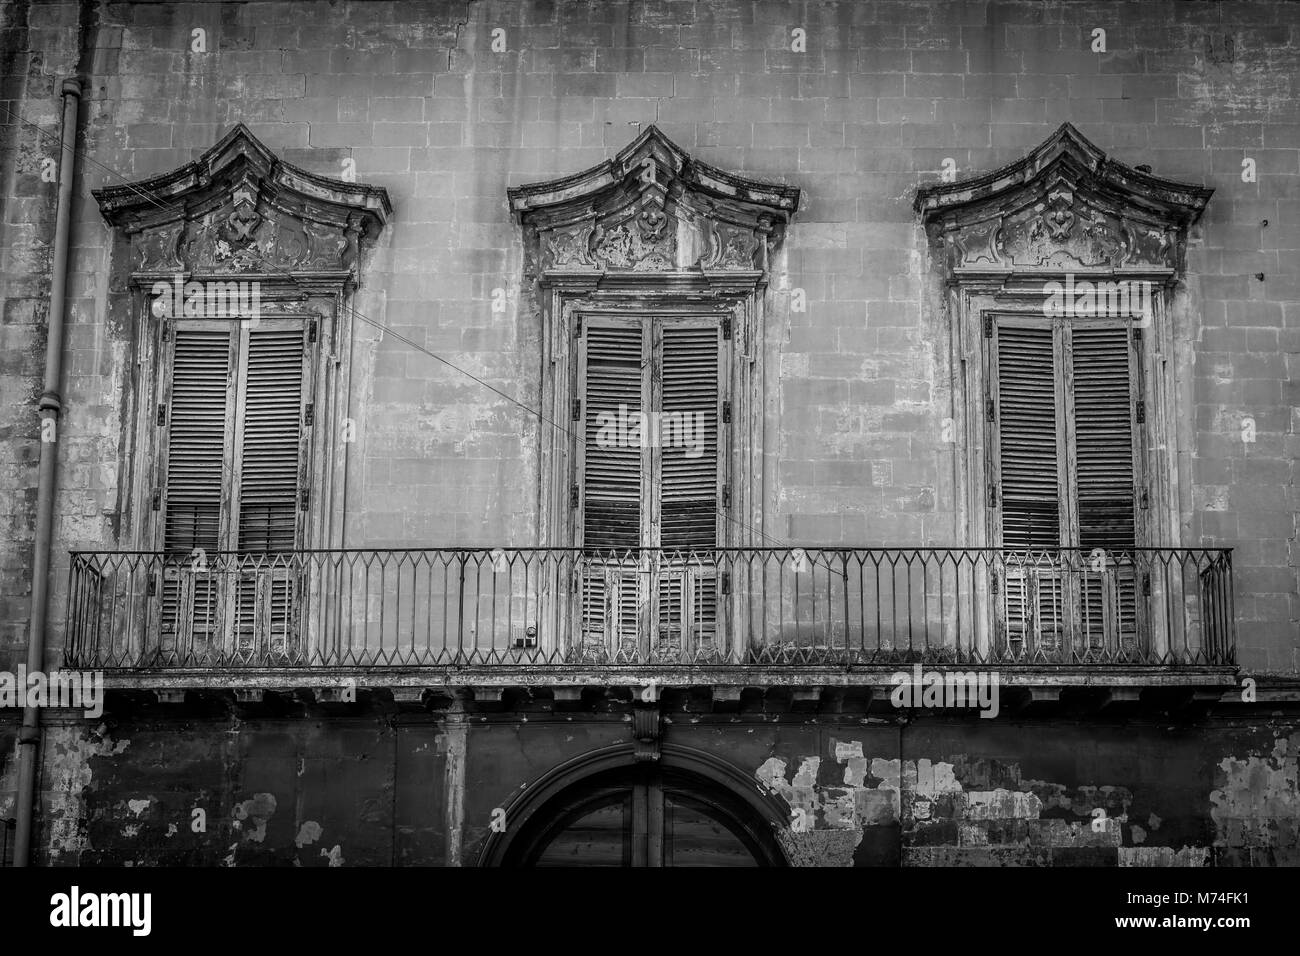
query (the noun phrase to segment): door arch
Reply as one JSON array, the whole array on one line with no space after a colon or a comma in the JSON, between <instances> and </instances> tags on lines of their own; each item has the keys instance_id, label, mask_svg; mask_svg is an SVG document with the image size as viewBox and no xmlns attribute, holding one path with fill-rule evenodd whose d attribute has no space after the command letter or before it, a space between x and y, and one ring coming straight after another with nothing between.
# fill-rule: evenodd
<instances>
[{"instance_id":1,"label":"door arch","mask_svg":"<svg viewBox=\"0 0 1300 956\"><path fill-rule=\"evenodd\" d=\"M727 764L706 753L666 744L658 761L637 761L629 744L590 753L556 768L519 796L507 810L507 831L490 834L478 861L485 866L788 866L775 833L789 819L785 803Z\"/></svg>"}]
</instances>

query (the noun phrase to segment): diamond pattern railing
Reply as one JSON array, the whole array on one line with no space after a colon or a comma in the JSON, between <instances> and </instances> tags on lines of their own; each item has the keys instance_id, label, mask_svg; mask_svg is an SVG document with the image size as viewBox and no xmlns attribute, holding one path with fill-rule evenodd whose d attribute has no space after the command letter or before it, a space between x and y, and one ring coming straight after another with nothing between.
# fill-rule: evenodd
<instances>
[{"instance_id":1,"label":"diamond pattern railing","mask_svg":"<svg viewBox=\"0 0 1300 956\"><path fill-rule=\"evenodd\" d=\"M139 552L76 552L72 553L64 665L85 668L118 669L503 665L736 664L793 665L934 662L1030 665L1231 666L1235 661L1231 550L1149 549L1108 552L810 547L677 552L653 549L614 552L573 549L418 549L330 550L195 556Z\"/></svg>"}]
</instances>

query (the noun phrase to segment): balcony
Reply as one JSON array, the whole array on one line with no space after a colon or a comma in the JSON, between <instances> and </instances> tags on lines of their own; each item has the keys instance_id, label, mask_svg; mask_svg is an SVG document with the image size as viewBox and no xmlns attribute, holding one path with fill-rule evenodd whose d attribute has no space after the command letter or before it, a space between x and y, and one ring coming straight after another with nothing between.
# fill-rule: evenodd
<instances>
[{"instance_id":1,"label":"balcony","mask_svg":"<svg viewBox=\"0 0 1300 956\"><path fill-rule=\"evenodd\" d=\"M1070 550L1013 552L998 549L784 548L682 552L655 550L501 549L321 550L263 554L186 555L136 552L73 552L71 561L64 665L126 673L223 670L424 669L590 673L627 667L680 669L833 668L838 672L921 663L1024 669L1218 669L1236 663L1231 550L1149 549L1107 553Z\"/></svg>"}]
</instances>

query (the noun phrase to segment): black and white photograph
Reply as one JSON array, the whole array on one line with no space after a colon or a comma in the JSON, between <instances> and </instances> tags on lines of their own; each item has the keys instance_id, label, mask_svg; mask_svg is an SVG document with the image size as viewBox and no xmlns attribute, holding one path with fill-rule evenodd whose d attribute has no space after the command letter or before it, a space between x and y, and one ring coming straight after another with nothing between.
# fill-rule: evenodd
<instances>
[{"instance_id":1,"label":"black and white photograph","mask_svg":"<svg viewBox=\"0 0 1300 956\"><path fill-rule=\"evenodd\" d=\"M1292 918L1264 898L1300 854L1300 2L1255 0L1 0L0 37L0 893L29 892L0 924L92 939L186 939L185 894L369 909L417 922L386 890L421 885L451 905L455 868L806 868L800 876L590 884L601 893L738 900L760 922L771 898L842 911L944 900L941 911L1072 932L1155 940L1171 928L1229 947ZM474 890L570 909L578 874L478 876ZM213 941L244 932L211 912Z\"/></svg>"}]
</instances>

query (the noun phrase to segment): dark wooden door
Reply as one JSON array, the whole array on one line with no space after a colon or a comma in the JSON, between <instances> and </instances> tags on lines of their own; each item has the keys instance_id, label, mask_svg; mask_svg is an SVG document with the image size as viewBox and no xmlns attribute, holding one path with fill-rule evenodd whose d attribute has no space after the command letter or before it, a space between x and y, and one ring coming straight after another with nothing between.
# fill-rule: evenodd
<instances>
[{"instance_id":1,"label":"dark wooden door","mask_svg":"<svg viewBox=\"0 0 1300 956\"><path fill-rule=\"evenodd\" d=\"M757 830L739 814L733 800L695 782L660 772L657 767L647 767L601 782L573 787L547 808L547 820L520 858L525 865L540 866L722 867L770 865L775 858Z\"/></svg>"}]
</instances>

